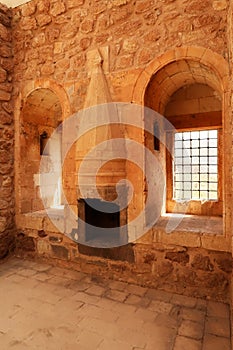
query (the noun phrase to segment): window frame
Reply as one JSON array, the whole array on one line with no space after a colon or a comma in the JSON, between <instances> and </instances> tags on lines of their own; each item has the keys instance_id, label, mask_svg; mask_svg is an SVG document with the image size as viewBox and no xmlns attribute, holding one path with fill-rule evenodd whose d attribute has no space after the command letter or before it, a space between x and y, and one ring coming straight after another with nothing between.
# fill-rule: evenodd
<instances>
[{"instance_id":1,"label":"window frame","mask_svg":"<svg viewBox=\"0 0 233 350\"><path fill-rule=\"evenodd\" d=\"M223 212L223 193L222 189L223 173L223 148L222 125L222 111L217 112L212 112L200 113L178 116L174 116L167 118L171 124L175 127L175 130L166 130L166 207L166 212L169 213L173 212L178 213L183 213L197 215L222 216ZM181 201L173 199L173 179L174 175L173 162L173 154L171 154L169 150L174 150L174 132L180 132L202 130L212 130L214 129L218 130L218 200L204 200L206 201L192 199L185 201Z\"/></svg>"}]
</instances>

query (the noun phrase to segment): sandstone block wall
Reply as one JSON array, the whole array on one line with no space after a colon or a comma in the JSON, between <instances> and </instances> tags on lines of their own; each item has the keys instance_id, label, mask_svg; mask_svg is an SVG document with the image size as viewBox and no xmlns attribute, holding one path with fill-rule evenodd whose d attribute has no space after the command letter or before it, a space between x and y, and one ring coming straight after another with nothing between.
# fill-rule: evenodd
<instances>
[{"instance_id":1,"label":"sandstone block wall","mask_svg":"<svg viewBox=\"0 0 233 350\"><path fill-rule=\"evenodd\" d=\"M20 88L25 82L40 78L49 79L54 79L65 87L70 99L73 113L82 108L89 81L87 71L87 51L101 47L109 46L109 56L105 63L105 71L112 86L112 96L114 100L122 101L131 101L132 85L134 85L139 71L134 71L145 66L152 60L166 51L176 47L197 45L211 49L227 59L228 53L228 45L226 33L227 27L227 5L220 7L215 6L216 1L210 0L203 2L195 0L188 1L184 0L173 1L169 0L144 1L123 0L97 1L81 0L77 1L71 0L56 1L41 0L33 1L14 9L13 32L14 45L15 85Z\"/></svg>"},{"instance_id":2,"label":"sandstone block wall","mask_svg":"<svg viewBox=\"0 0 233 350\"><path fill-rule=\"evenodd\" d=\"M13 117L12 94L13 65L12 46L11 19L11 11L4 6L0 4L0 259L5 257L13 247L14 239L14 126Z\"/></svg>"},{"instance_id":3,"label":"sandstone block wall","mask_svg":"<svg viewBox=\"0 0 233 350\"><path fill-rule=\"evenodd\" d=\"M142 245L138 242L125 253L121 252L121 259L117 259L115 251L105 258L85 255L77 244L63 235L59 234L46 217L30 216L28 211L36 210L37 206L28 205L28 197L22 198L22 180L24 176L23 166L20 170L22 154L25 158L24 140L28 135L24 134L21 102L24 107L30 93L42 87L55 91L60 101L64 119L70 115L67 111L74 113L83 108L90 80L87 57L89 51L99 48L104 59L103 68L113 101L130 101L138 94L134 90L142 71L145 80L150 73L147 69L157 58L163 56L163 62L169 62L170 57L179 59L180 55L184 54L183 62L173 64L157 76L153 97L156 103L161 80L170 81L169 86L164 83L164 90L174 85L172 78L177 72L181 72L177 88L187 84L187 75L190 79L189 83L205 83L205 80L213 82L213 88L222 92L229 98L229 91L219 83L216 71L221 71L224 82L228 81L227 70L211 53L215 53L228 62L231 41L227 29L228 2L224 0L150 0L146 1L120 0L99 1L79 0L34 0L13 10L14 83L15 117L17 124L17 132L21 132L24 137L17 136L16 144L17 156L17 179L16 183L17 201L17 253L21 256L25 254L49 258L92 273L106 274L110 277L136 283L149 285L191 295L215 298L219 300L228 300L231 264L229 240L224 240L222 233L216 232L211 236L185 233L167 237L167 244L145 237ZM228 180L227 194L228 232L231 225L231 184ZM64 180L67 191L74 193L73 202L76 203L76 192L69 173ZM231 146L231 123L226 123L226 135ZM29 166L27 175L32 183L29 193L33 193L33 172ZM229 113L229 100L225 99L223 114ZM207 69L205 62L212 59L213 70ZM226 164L230 164L232 155L228 152ZM164 105L168 102L161 93L161 99ZM74 158L70 155L69 163L74 165ZM24 181L24 190L28 189L28 182ZM137 138L138 134L132 132L132 138ZM22 199L26 209L22 210ZM194 57L190 65L189 57ZM157 66L162 62L158 59ZM205 249L202 242L206 242Z\"/></svg>"},{"instance_id":4,"label":"sandstone block wall","mask_svg":"<svg viewBox=\"0 0 233 350\"><path fill-rule=\"evenodd\" d=\"M82 246L77 244L64 235L56 232L53 226L49 223L49 219L34 216L30 222L32 228L24 229L17 234L16 245L16 255L20 257L27 257L44 259L55 265L67 266L79 271L84 271L88 273L144 286L152 287L185 295L211 299L226 302L230 302L230 288L231 282L232 260L231 253L209 250L198 247L189 248L183 245L162 244L154 241L152 229L146 236L148 237L143 242L110 249L99 249ZM25 223L21 223L22 226L30 226ZM40 230L35 230L36 223Z\"/></svg>"}]
</instances>

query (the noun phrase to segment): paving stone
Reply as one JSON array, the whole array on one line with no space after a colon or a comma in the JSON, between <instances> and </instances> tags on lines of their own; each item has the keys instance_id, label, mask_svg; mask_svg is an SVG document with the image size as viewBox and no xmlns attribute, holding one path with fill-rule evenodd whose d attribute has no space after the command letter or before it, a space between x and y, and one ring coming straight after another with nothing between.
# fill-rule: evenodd
<instances>
[{"instance_id":1,"label":"paving stone","mask_svg":"<svg viewBox=\"0 0 233 350\"><path fill-rule=\"evenodd\" d=\"M138 317L142 320L144 321L151 322L155 321L156 317L157 319L158 313L148 310L144 308L138 308L135 313L136 317Z\"/></svg>"},{"instance_id":2,"label":"paving stone","mask_svg":"<svg viewBox=\"0 0 233 350\"><path fill-rule=\"evenodd\" d=\"M132 350L132 346L131 345L124 342L119 341L115 339L115 340L109 338L105 338L101 344L99 345L97 349L100 350ZM133 350L139 350L143 348L138 348L134 347Z\"/></svg>"},{"instance_id":3,"label":"paving stone","mask_svg":"<svg viewBox=\"0 0 233 350\"><path fill-rule=\"evenodd\" d=\"M148 308L150 310L160 313L164 313L168 314L172 309L173 308L173 304L168 303L161 301L157 301L153 300L150 304Z\"/></svg>"},{"instance_id":4,"label":"paving stone","mask_svg":"<svg viewBox=\"0 0 233 350\"><path fill-rule=\"evenodd\" d=\"M225 318L229 319L229 307L227 304L214 302L213 301L209 301L207 307L207 315L211 317L218 317Z\"/></svg>"},{"instance_id":5,"label":"paving stone","mask_svg":"<svg viewBox=\"0 0 233 350\"><path fill-rule=\"evenodd\" d=\"M44 272L48 271L52 269L51 265L36 263L37 264L33 264L32 267L34 269L39 272Z\"/></svg>"},{"instance_id":6,"label":"paving stone","mask_svg":"<svg viewBox=\"0 0 233 350\"><path fill-rule=\"evenodd\" d=\"M144 321L137 316L139 315L135 313L135 315L130 315L130 316L126 314L122 315L119 316L116 322L117 325L122 328L124 327L135 331L136 332L141 331L144 323Z\"/></svg>"},{"instance_id":7,"label":"paving stone","mask_svg":"<svg viewBox=\"0 0 233 350\"><path fill-rule=\"evenodd\" d=\"M182 308L181 310L181 314L182 318L188 320L196 322L203 324L204 324L205 320L205 315L206 315L204 311L194 309L186 308Z\"/></svg>"},{"instance_id":8,"label":"paving stone","mask_svg":"<svg viewBox=\"0 0 233 350\"><path fill-rule=\"evenodd\" d=\"M29 269L22 269L18 271L18 275L26 277L34 276L37 272L35 270Z\"/></svg>"},{"instance_id":9,"label":"paving stone","mask_svg":"<svg viewBox=\"0 0 233 350\"><path fill-rule=\"evenodd\" d=\"M1 262L0 267L0 269L10 269L8 268L13 267L20 266L22 269L23 264L23 260L21 259L15 258L13 257L9 259L4 262ZM29 261L25 262L28 263L28 262Z\"/></svg>"},{"instance_id":10,"label":"paving stone","mask_svg":"<svg viewBox=\"0 0 233 350\"><path fill-rule=\"evenodd\" d=\"M151 299L150 299L146 297L140 297L140 299L139 303L135 306L140 307L147 308L150 304L151 303Z\"/></svg>"},{"instance_id":11,"label":"paving stone","mask_svg":"<svg viewBox=\"0 0 233 350\"><path fill-rule=\"evenodd\" d=\"M120 302L124 302L126 299L128 295L128 293L120 292L122 291L112 290L108 290L105 295L107 298Z\"/></svg>"},{"instance_id":12,"label":"paving stone","mask_svg":"<svg viewBox=\"0 0 233 350\"><path fill-rule=\"evenodd\" d=\"M206 312L207 308L207 301L203 299L197 299L196 309L199 310Z\"/></svg>"},{"instance_id":13,"label":"paving stone","mask_svg":"<svg viewBox=\"0 0 233 350\"><path fill-rule=\"evenodd\" d=\"M127 291L132 294L134 294L138 296L144 296L148 290L147 288L141 287L136 285L132 285L128 284L126 288L126 292Z\"/></svg>"},{"instance_id":14,"label":"paving stone","mask_svg":"<svg viewBox=\"0 0 233 350\"><path fill-rule=\"evenodd\" d=\"M184 307L194 308L197 304L197 299L195 298L179 295L173 295L171 299L171 303L173 303L177 305L186 306Z\"/></svg>"},{"instance_id":15,"label":"paving stone","mask_svg":"<svg viewBox=\"0 0 233 350\"><path fill-rule=\"evenodd\" d=\"M106 290L102 287L95 285L94 285L90 286L90 287L86 289L86 293L89 294L98 296L102 296L105 292Z\"/></svg>"},{"instance_id":16,"label":"paving stone","mask_svg":"<svg viewBox=\"0 0 233 350\"><path fill-rule=\"evenodd\" d=\"M96 349L103 341L103 337L97 334L86 329L79 334L76 340L77 346L77 350L81 346L87 349Z\"/></svg>"},{"instance_id":17,"label":"paving stone","mask_svg":"<svg viewBox=\"0 0 233 350\"><path fill-rule=\"evenodd\" d=\"M53 294L61 298L69 298L76 294L77 293L73 290L71 290L67 288L60 286L56 286L53 290Z\"/></svg>"},{"instance_id":18,"label":"paving stone","mask_svg":"<svg viewBox=\"0 0 233 350\"><path fill-rule=\"evenodd\" d=\"M179 325L179 323L177 319L166 314L161 313L156 317L155 322L156 324L162 326L177 329L177 328Z\"/></svg>"},{"instance_id":19,"label":"paving stone","mask_svg":"<svg viewBox=\"0 0 233 350\"><path fill-rule=\"evenodd\" d=\"M128 284L124 282L118 281L110 281L108 284L109 288L112 289L120 291L125 291L127 287Z\"/></svg>"},{"instance_id":20,"label":"paving stone","mask_svg":"<svg viewBox=\"0 0 233 350\"><path fill-rule=\"evenodd\" d=\"M204 326L199 323L188 320L184 320L179 328L178 333L180 335L186 337L192 338L198 340L202 339L204 330Z\"/></svg>"},{"instance_id":21,"label":"paving stone","mask_svg":"<svg viewBox=\"0 0 233 350\"><path fill-rule=\"evenodd\" d=\"M30 278L26 278L23 282L23 286L24 290L26 290L30 291L30 290L35 288L41 283L38 280Z\"/></svg>"},{"instance_id":22,"label":"paving stone","mask_svg":"<svg viewBox=\"0 0 233 350\"><path fill-rule=\"evenodd\" d=\"M174 350L202 350L202 343L203 342L192 339L181 336L177 336L176 340L175 341Z\"/></svg>"},{"instance_id":23,"label":"paving stone","mask_svg":"<svg viewBox=\"0 0 233 350\"><path fill-rule=\"evenodd\" d=\"M146 293L146 296L151 299L156 300L167 302L169 302L171 300L172 296L172 294L167 292L153 289L149 289Z\"/></svg>"},{"instance_id":24,"label":"paving stone","mask_svg":"<svg viewBox=\"0 0 233 350\"><path fill-rule=\"evenodd\" d=\"M211 334L216 335L222 337L230 337L230 328L229 319L223 318L212 317L208 317L206 321L205 332Z\"/></svg>"},{"instance_id":25,"label":"paving stone","mask_svg":"<svg viewBox=\"0 0 233 350\"><path fill-rule=\"evenodd\" d=\"M70 281L63 277L59 276L52 276L48 281L49 285L50 284L61 286L66 286Z\"/></svg>"},{"instance_id":26,"label":"paving stone","mask_svg":"<svg viewBox=\"0 0 233 350\"><path fill-rule=\"evenodd\" d=\"M62 276L60 277L66 276L67 271L68 270L57 267L51 267L49 271L49 273L55 276Z\"/></svg>"},{"instance_id":27,"label":"paving stone","mask_svg":"<svg viewBox=\"0 0 233 350\"><path fill-rule=\"evenodd\" d=\"M34 261L20 259L18 258L11 260L8 262L7 263L8 266L20 266L22 268L32 268L32 269L36 267L41 267L45 265L42 263L38 263Z\"/></svg>"},{"instance_id":28,"label":"paving stone","mask_svg":"<svg viewBox=\"0 0 233 350\"><path fill-rule=\"evenodd\" d=\"M219 337L214 335L208 334L206 334L204 338L202 350L231 350L231 345L230 340L229 338Z\"/></svg>"},{"instance_id":29,"label":"paving stone","mask_svg":"<svg viewBox=\"0 0 233 350\"><path fill-rule=\"evenodd\" d=\"M91 314L91 316L87 316L82 319L78 324L78 326L82 329L87 329L92 332L96 333L103 337L103 339L107 336L113 339L120 339L118 338L120 331L120 327L114 322L115 323L110 323L101 319L94 318Z\"/></svg>"},{"instance_id":30,"label":"paving stone","mask_svg":"<svg viewBox=\"0 0 233 350\"><path fill-rule=\"evenodd\" d=\"M114 305L113 310L119 315L127 313L130 316L134 316L135 312L137 308L136 306L123 303L119 302L116 302Z\"/></svg>"},{"instance_id":31,"label":"paving stone","mask_svg":"<svg viewBox=\"0 0 233 350\"><path fill-rule=\"evenodd\" d=\"M146 336L146 349L151 350L155 349L158 350L172 349L175 339L176 334L176 330L168 327L163 327L159 325L153 325L150 323L148 323L146 328L144 324L143 331L145 332Z\"/></svg>"},{"instance_id":32,"label":"paving stone","mask_svg":"<svg viewBox=\"0 0 233 350\"><path fill-rule=\"evenodd\" d=\"M125 301L126 304L137 305L137 306L140 305L141 299L139 296L135 295L131 295L133 294L129 295Z\"/></svg>"},{"instance_id":33,"label":"paving stone","mask_svg":"<svg viewBox=\"0 0 233 350\"><path fill-rule=\"evenodd\" d=\"M182 320L181 313L181 306L175 305L173 305L171 311L170 309L169 316L170 316L174 319L176 320L180 320L180 321Z\"/></svg>"},{"instance_id":34,"label":"paving stone","mask_svg":"<svg viewBox=\"0 0 233 350\"><path fill-rule=\"evenodd\" d=\"M119 304L120 306L123 305L113 300L111 300L105 297L101 297L100 299L99 297L98 306L100 307L104 310L113 310L115 311L116 307L117 309ZM124 304L124 305L128 307L129 305ZM135 312L135 307L134 310ZM132 307L133 309L133 306Z\"/></svg>"},{"instance_id":35,"label":"paving stone","mask_svg":"<svg viewBox=\"0 0 233 350\"><path fill-rule=\"evenodd\" d=\"M70 280L66 280L65 287L69 289L71 289L77 292L81 292L86 291L89 287L90 289L90 284L86 282L85 282L82 280L78 281Z\"/></svg>"},{"instance_id":36,"label":"paving stone","mask_svg":"<svg viewBox=\"0 0 233 350\"><path fill-rule=\"evenodd\" d=\"M77 350L104 349L139 350L230 350L230 335L228 309L225 304L203 301L199 299L184 297L153 290L147 290L144 297L144 290L139 287L137 294L128 291L136 291L135 287L121 282L93 280L94 276L85 275L70 271L69 278L67 278L67 269L48 267L40 269L37 263L33 262L31 267L26 260L21 264L19 259L17 262L2 270L3 276L0 280L0 298L5 301L1 305L0 330L0 348L4 350L13 349L46 349L53 350L62 349ZM204 326L206 331L202 348L202 340ZM208 316L206 312L206 304L208 304Z\"/></svg>"},{"instance_id":37,"label":"paving stone","mask_svg":"<svg viewBox=\"0 0 233 350\"><path fill-rule=\"evenodd\" d=\"M84 304L82 308L79 312L81 314L85 317L90 317L95 319L99 319L107 322L111 322L114 323L119 317L119 315L115 312L111 310L105 310L102 308L98 306L86 304Z\"/></svg>"},{"instance_id":38,"label":"paving stone","mask_svg":"<svg viewBox=\"0 0 233 350\"><path fill-rule=\"evenodd\" d=\"M69 279L69 280L71 279L77 281L79 281L85 278L86 275L84 273L77 271L66 270L68 269L64 270L65 278Z\"/></svg>"},{"instance_id":39,"label":"paving stone","mask_svg":"<svg viewBox=\"0 0 233 350\"><path fill-rule=\"evenodd\" d=\"M33 278L34 278L39 281L43 282L47 281L52 278L52 275L50 275L45 272L40 272L36 273L34 276L33 274Z\"/></svg>"},{"instance_id":40,"label":"paving stone","mask_svg":"<svg viewBox=\"0 0 233 350\"><path fill-rule=\"evenodd\" d=\"M16 271L15 272L13 267L12 269L6 270L4 270L0 271L0 276L2 280L9 277L10 276L15 275Z\"/></svg>"},{"instance_id":41,"label":"paving stone","mask_svg":"<svg viewBox=\"0 0 233 350\"><path fill-rule=\"evenodd\" d=\"M18 275L19 274L12 274L8 276L7 275L6 280L7 280L11 282L16 283L16 284L21 283L26 280L26 277Z\"/></svg>"},{"instance_id":42,"label":"paving stone","mask_svg":"<svg viewBox=\"0 0 233 350\"><path fill-rule=\"evenodd\" d=\"M132 348L135 347L144 348L146 345L148 338L146 334L147 333L142 332L142 330L138 331L138 330L131 329L124 327L120 328L119 328L117 332L117 339L121 341L129 344Z\"/></svg>"},{"instance_id":43,"label":"paving stone","mask_svg":"<svg viewBox=\"0 0 233 350\"><path fill-rule=\"evenodd\" d=\"M100 299L100 297L92 295L87 294L84 292L79 292L77 293L76 293L70 297L72 300L79 301L92 305L95 305L99 303Z\"/></svg>"}]
</instances>

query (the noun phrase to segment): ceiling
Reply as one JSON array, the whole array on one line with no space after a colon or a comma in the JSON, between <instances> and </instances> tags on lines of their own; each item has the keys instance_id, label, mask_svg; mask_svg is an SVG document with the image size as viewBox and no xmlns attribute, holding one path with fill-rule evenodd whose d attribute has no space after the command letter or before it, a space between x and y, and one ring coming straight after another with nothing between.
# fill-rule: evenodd
<instances>
[{"instance_id":1,"label":"ceiling","mask_svg":"<svg viewBox=\"0 0 233 350\"><path fill-rule=\"evenodd\" d=\"M1 0L1 3L7 5L9 7L16 7L20 5L30 1L31 0Z\"/></svg>"}]
</instances>

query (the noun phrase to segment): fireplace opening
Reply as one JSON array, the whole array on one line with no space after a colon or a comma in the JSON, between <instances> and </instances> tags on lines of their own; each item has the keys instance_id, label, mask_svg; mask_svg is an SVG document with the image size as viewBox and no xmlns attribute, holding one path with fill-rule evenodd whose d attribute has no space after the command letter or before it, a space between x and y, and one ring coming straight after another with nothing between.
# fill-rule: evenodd
<instances>
[{"instance_id":1,"label":"fireplace opening","mask_svg":"<svg viewBox=\"0 0 233 350\"><path fill-rule=\"evenodd\" d=\"M118 205L107 201L103 201L94 198L80 199L78 201L78 230L79 242L78 247L79 253L90 256L95 256L115 260L127 261L133 263L135 259L134 254L133 244L128 242L128 234L126 230L122 229L122 226L126 225L127 221L127 209L120 210Z\"/></svg>"},{"instance_id":2,"label":"fireplace opening","mask_svg":"<svg viewBox=\"0 0 233 350\"><path fill-rule=\"evenodd\" d=\"M83 202L85 202L85 218L84 220L87 225L85 225L85 241L95 246L95 241L97 244L101 243L104 248L104 246L108 247L109 243L114 243L118 244L120 237L120 216L119 205L109 202L102 201L98 199L88 199ZM109 228L110 230L106 230Z\"/></svg>"},{"instance_id":3,"label":"fireplace opening","mask_svg":"<svg viewBox=\"0 0 233 350\"><path fill-rule=\"evenodd\" d=\"M79 230L84 231L82 233L85 243L94 247L106 247L113 246L114 244L118 246L120 241L120 209L118 205L114 203L102 201L98 199L92 198L85 199L87 200L81 199L79 202L79 218L82 219L81 225L79 225ZM80 210L80 206L81 206L83 210Z\"/></svg>"}]
</instances>

